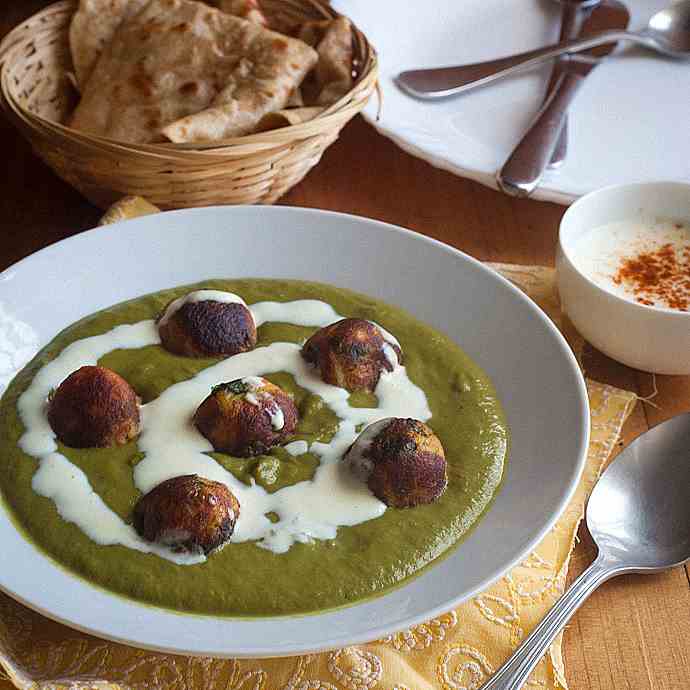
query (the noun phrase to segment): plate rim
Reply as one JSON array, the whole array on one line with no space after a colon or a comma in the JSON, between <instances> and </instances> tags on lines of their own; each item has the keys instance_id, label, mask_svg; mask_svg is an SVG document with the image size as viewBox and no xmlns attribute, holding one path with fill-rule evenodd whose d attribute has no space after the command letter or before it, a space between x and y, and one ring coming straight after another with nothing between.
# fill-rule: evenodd
<instances>
[{"instance_id":1,"label":"plate rim","mask_svg":"<svg viewBox=\"0 0 690 690\"><path fill-rule=\"evenodd\" d=\"M429 132L422 124L429 118L419 111L402 114L395 105L390 107L393 94L402 93L395 84L395 74L403 69L449 65L461 62L483 61L500 54L502 41L488 41L493 52L468 53L461 59L447 57L429 62L426 58L421 64L409 57L412 52L407 43L408 31L403 42L382 40L386 27L381 21L381 10L358 0L333 0L338 10L349 15L369 32L372 42L381 44L381 51L387 55L399 45L408 50L403 60L396 53L396 62L389 65L384 59L380 65L378 109L373 97L362 112L365 121L403 150L437 168L503 193L494 179L505 159L490 163L469 159L462 149L448 145L449 131ZM589 139L575 170L568 169L565 178L548 168L541 184L529 195L530 199L568 206L583 196L603 186L620 183L652 182L669 176L661 168L652 170L639 165L635 174L626 172L631 168L625 161L617 160L603 177L592 178L584 172L582 157L597 157L597 146ZM654 3L632 0L629 6L631 17L629 29L643 29L652 14L665 6L660 0ZM587 119L582 120L581 129L593 129L598 112L611 106L605 101L592 101L588 95L585 105L578 106L579 112L587 112ZM620 46L608 59L612 66L627 60L640 60L651 65L645 54L633 46ZM644 144L643 151L649 158L659 147L659 142L646 142L648 130L633 127L634 133ZM679 181L690 180L682 163L674 162L674 174ZM441 103L457 97L426 101L405 94L409 103L426 104ZM547 41L526 43L514 47L515 52L535 48ZM480 18L483 10L478 0L470 2L471 14ZM672 112L669 104L665 109L654 111L650 117L655 121ZM616 118L609 123L609 128L623 120L627 111L615 109ZM516 132L514 140L505 151L505 156L516 147L522 135ZM439 5L440 10L451 12L453 5L449 0L443 0ZM643 71L637 76L645 83L655 78ZM620 82L622 74L618 71L610 76L614 83ZM536 94L531 112L533 116L539 108ZM540 8L534 3L525 9L536 13ZM634 83L623 80L624 87L634 90ZM684 110L678 111L679 106L673 105L673 114L684 115ZM484 137L482 144L492 149L491 140ZM546 88L546 76L540 88ZM557 31L550 40L557 41ZM462 14L466 22L471 15ZM501 85L485 87L500 89ZM470 94L458 98L472 98ZM464 25L459 34L464 36ZM495 164L496 169L486 169Z\"/></svg>"},{"instance_id":2,"label":"plate rim","mask_svg":"<svg viewBox=\"0 0 690 690\"><path fill-rule=\"evenodd\" d=\"M366 122L370 125L380 134L388 139L405 152L429 164L435 168L449 172L464 179L474 181L488 188L503 194L500 189L496 180L496 173L492 174L473 167L461 165L452 161L449 157L431 153L416 143L413 134L406 137L398 131L404 127L397 128L392 124L384 125L385 119L370 112L371 106L367 106L362 111L362 115ZM556 203L567 207L585 195L561 192L546 185L539 185L528 197L533 200Z\"/></svg>"},{"instance_id":3,"label":"plate rim","mask_svg":"<svg viewBox=\"0 0 690 690\"><path fill-rule=\"evenodd\" d=\"M170 215L199 215L211 213L255 212L259 214L288 214L343 218L368 225L377 230L410 237L416 241L425 242L470 264L500 283L531 311L556 341L574 377L582 421L578 434L578 458L573 465L569 482L557 508L545 523L526 543L512 560L484 577L482 582L460 595L416 615L406 616L403 621L372 627L357 634L343 634L323 640L319 645L294 643L289 648L215 649L211 651L168 646L116 635L98 626L83 625L76 619L60 616L5 586L0 570L0 589L12 598L42 615L69 627L103 639L156 652L190 656L211 656L215 658L257 658L282 657L324 652L351 645L368 643L429 620L450 610L488 588L523 560L548 533L566 509L578 486L586 462L590 436L590 413L586 383L578 361L563 335L537 304L509 280L479 260L452 246L413 230L379 220L353 214L307 207L244 205L240 206L215 206L167 211L85 230L50 244L16 262L0 273L0 282L13 272L27 265L38 255L97 234L105 242L122 227L160 221ZM18 528L9 514L4 500L0 499L0 514L25 541L51 563L88 588L93 588L117 601L146 611L188 619L206 619L234 624L252 622L252 619L204 616L160 608L113 593L73 573L27 539ZM253 618L261 623L271 622L277 625L287 620L317 617L338 612L332 610L307 615ZM361 604L356 603L341 610L351 610ZM330 232L325 223L322 232Z\"/></svg>"}]
</instances>

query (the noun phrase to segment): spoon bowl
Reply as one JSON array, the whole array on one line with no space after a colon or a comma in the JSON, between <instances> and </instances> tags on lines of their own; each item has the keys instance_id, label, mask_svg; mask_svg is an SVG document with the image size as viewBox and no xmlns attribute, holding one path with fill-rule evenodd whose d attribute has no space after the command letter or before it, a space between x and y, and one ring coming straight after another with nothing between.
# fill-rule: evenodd
<instances>
[{"instance_id":1,"label":"spoon bowl","mask_svg":"<svg viewBox=\"0 0 690 690\"><path fill-rule=\"evenodd\" d=\"M643 33L651 37L655 42L659 51L673 57L687 60L690 55L690 2L680 2L656 13L650 19L646 28Z\"/></svg>"},{"instance_id":2,"label":"spoon bowl","mask_svg":"<svg viewBox=\"0 0 690 690\"><path fill-rule=\"evenodd\" d=\"M556 637L587 597L600 585L612 577L625 573L651 573L682 565L690 559L690 414L685 414L665 422L642 435L626 448L604 473L595 487L587 506L587 525L599 550L596 560L581 574L513 654L483 686L481 690L519 690Z\"/></svg>"},{"instance_id":3,"label":"spoon bowl","mask_svg":"<svg viewBox=\"0 0 690 690\"><path fill-rule=\"evenodd\" d=\"M653 572L679 565L690 559L690 414L685 414L665 422L636 439L606 471L596 486L589 500L587 511L587 525L603 557L629 572Z\"/></svg>"}]
</instances>

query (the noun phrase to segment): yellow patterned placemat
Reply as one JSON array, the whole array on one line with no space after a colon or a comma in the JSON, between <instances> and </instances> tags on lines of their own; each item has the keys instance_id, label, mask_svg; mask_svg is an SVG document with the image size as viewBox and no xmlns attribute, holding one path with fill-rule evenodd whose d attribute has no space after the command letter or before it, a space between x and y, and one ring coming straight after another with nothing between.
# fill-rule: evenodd
<instances>
[{"instance_id":1,"label":"yellow patterned placemat","mask_svg":"<svg viewBox=\"0 0 690 690\"><path fill-rule=\"evenodd\" d=\"M622 426L637 399L634 394L588 380L592 419L592 435L585 472L575 495L555 527L526 560L481 595L435 619L370 644L320 654L282 659L240 660L219 660L158 654L104 641L48 620L0 593L0 675L4 667L8 682L0 681L0 690L13 686L34 690L167 688L174 690L477 690L539 621L563 591L569 560L586 499L617 441ZM538 302L566 334L576 353L581 353L582 341L562 319L555 288L552 268L493 265ZM534 672L527 686L544 690L565 690L560 637ZM114 215L117 219L137 215L137 211L156 212L148 205L128 202L130 211Z\"/></svg>"}]
</instances>

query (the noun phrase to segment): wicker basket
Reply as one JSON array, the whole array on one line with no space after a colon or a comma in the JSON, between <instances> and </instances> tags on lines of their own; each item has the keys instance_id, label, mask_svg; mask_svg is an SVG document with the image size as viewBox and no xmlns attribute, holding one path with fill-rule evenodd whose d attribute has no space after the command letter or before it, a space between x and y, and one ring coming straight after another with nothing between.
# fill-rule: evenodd
<instances>
[{"instance_id":1,"label":"wicker basket","mask_svg":"<svg viewBox=\"0 0 690 690\"><path fill-rule=\"evenodd\" d=\"M77 5L76 0L63 0L38 13L10 32L0 45L0 83L2 103L7 114L28 139L36 153L59 175L95 204L104 208L125 194L142 196L161 208L176 208L223 204L271 204L301 180L319 160L323 152L337 137L342 127L363 108L377 84L377 54L361 32L354 26L355 84L348 94L311 121L266 132L205 144L127 144L75 130L61 124L76 105L76 95L68 76L72 68L68 40L69 23ZM270 19L293 24L302 20L330 18L338 15L324 0L263 0L262 7Z\"/></svg>"}]
</instances>

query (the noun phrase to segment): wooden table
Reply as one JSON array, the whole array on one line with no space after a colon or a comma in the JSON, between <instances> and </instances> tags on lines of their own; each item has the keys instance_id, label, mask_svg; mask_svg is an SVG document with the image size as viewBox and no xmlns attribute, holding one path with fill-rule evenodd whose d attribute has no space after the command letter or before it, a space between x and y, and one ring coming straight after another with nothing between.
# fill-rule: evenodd
<instances>
[{"instance_id":1,"label":"wooden table","mask_svg":"<svg viewBox=\"0 0 690 690\"><path fill-rule=\"evenodd\" d=\"M358 118L345 129L339 140L326 153L317 169L281 200L280 204L323 208L367 216L410 228L448 243L483 260L532 264L553 265L558 225L565 208L552 204L512 199L476 184L436 169L404 153ZM690 686L690 572L679 568L662 575L618 578L604 585L580 610L564 635L567 676L572 690L688 690ZM0 199L0 270L44 246L96 225L101 213L35 158L28 146L5 120L0 118L0 146L5 162L0 177L4 191ZM652 425L690 409L690 377L660 377L655 377L658 394L651 405L639 403L624 430L621 446ZM584 360L590 377L648 396L654 389L652 376L620 366L590 348ZM46 0L11 0L0 7L0 35L46 4ZM576 576L593 559L594 548L584 527L572 561L570 577Z\"/></svg>"}]
</instances>

